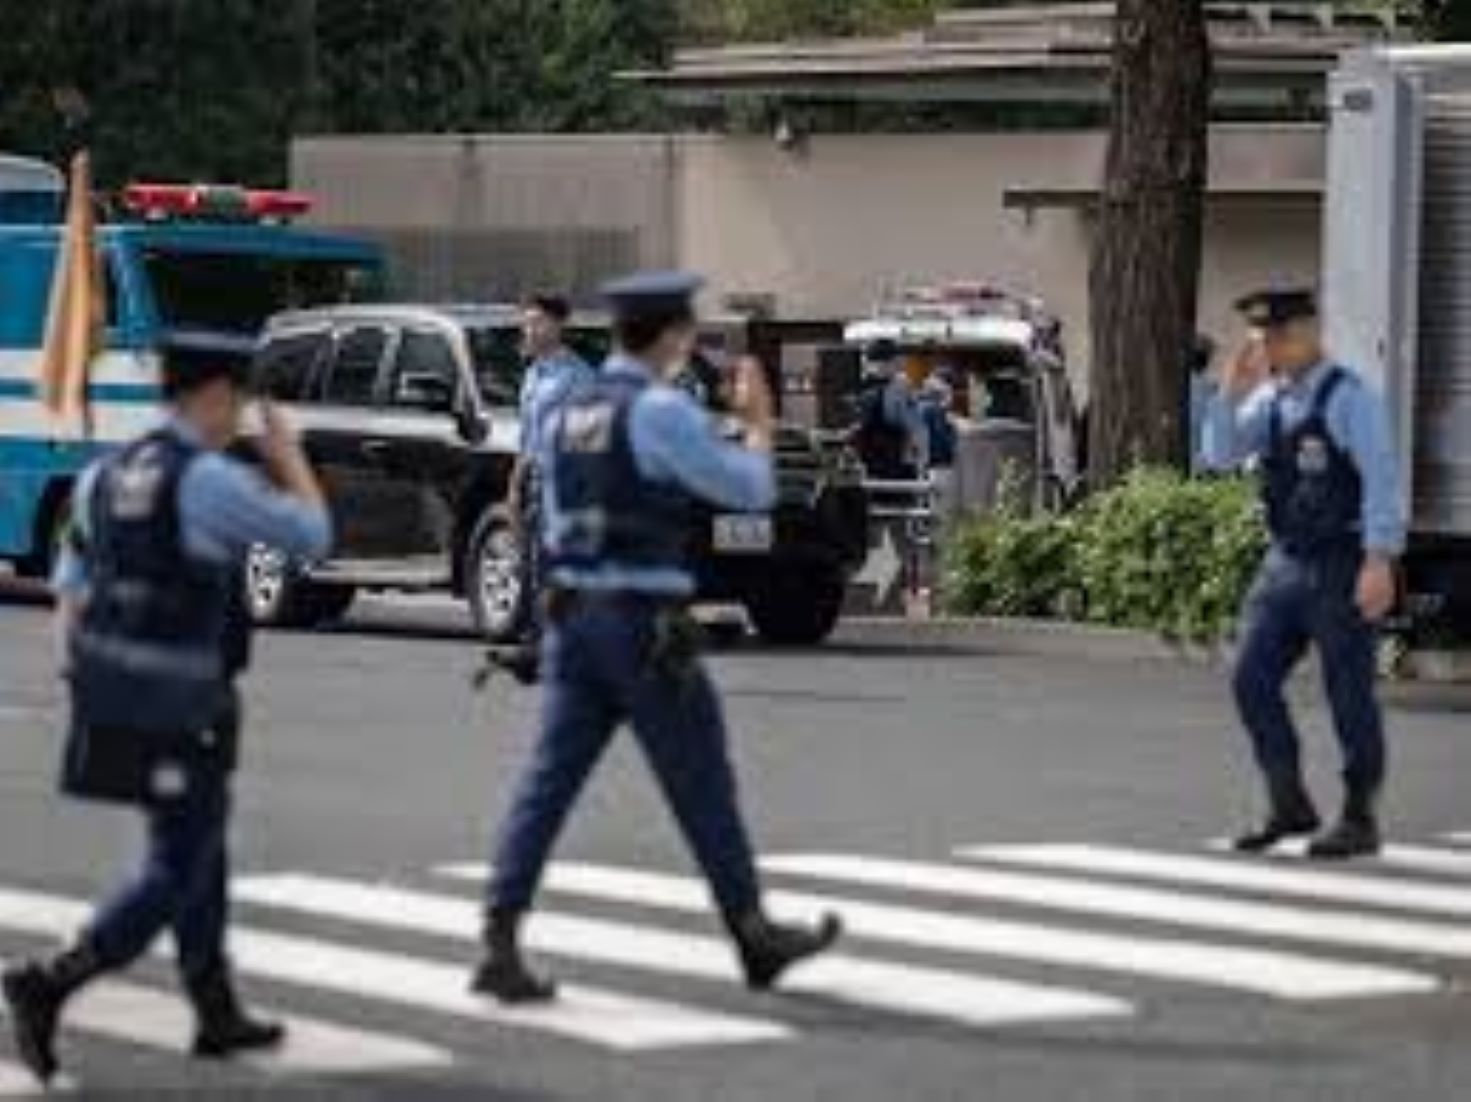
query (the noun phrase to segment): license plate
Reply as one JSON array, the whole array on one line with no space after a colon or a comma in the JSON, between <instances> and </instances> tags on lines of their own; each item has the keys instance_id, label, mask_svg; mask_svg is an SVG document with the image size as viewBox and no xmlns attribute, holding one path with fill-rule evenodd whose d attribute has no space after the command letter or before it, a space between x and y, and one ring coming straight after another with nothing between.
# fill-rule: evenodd
<instances>
[{"instance_id":1,"label":"license plate","mask_svg":"<svg viewBox=\"0 0 1471 1102\"><path fill-rule=\"evenodd\" d=\"M770 516L752 515L724 515L715 517L713 535L714 551L737 554L759 554L768 552L772 549L774 541L772 522Z\"/></svg>"}]
</instances>

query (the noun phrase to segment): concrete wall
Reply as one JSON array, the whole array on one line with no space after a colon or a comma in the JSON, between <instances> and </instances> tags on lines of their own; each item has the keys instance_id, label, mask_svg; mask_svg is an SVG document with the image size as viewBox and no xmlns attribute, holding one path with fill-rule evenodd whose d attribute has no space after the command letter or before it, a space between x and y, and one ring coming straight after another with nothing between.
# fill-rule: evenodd
<instances>
[{"instance_id":1,"label":"concrete wall","mask_svg":"<svg viewBox=\"0 0 1471 1102\"><path fill-rule=\"evenodd\" d=\"M319 195L318 222L384 237L407 276L404 292L429 299L515 294L532 285L557 284L587 294L605 275L637 265L681 264L709 275L714 303L733 294L771 297L784 317L864 314L886 287L949 279L987 279L1042 295L1063 319L1075 367L1087 364L1088 196L1101 178L1105 138L1098 132L1056 134L947 134L814 136L797 149L782 149L767 137L681 136L338 138L301 140L293 150L293 183ZM1312 127L1221 128L1213 137L1213 196L1209 207L1201 327L1224 337L1235 331L1229 303L1243 291L1269 280L1316 280L1320 205L1310 189L1323 181L1323 137ZM1039 206L1005 209L1008 189L1032 192Z\"/></svg>"},{"instance_id":2,"label":"concrete wall","mask_svg":"<svg viewBox=\"0 0 1471 1102\"><path fill-rule=\"evenodd\" d=\"M297 140L292 149L292 183L318 197L316 223L375 236L386 242L403 277L399 290L406 296L437 300L517 295L536 286L564 287L589 294L606 274L640 266L669 266L677 260L674 241L675 177L671 139L654 136L467 136L328 137Z\"/></svg>"},{"instance_id":3,"label":"concrete wall","mask_svg":"<svg viewBox=\"0 0 1471 1102\"><path fill-rule=\"evenodd\" d=\"M771 293L784 315L850 313L867 309L885 286L954 278L983 278L1037 293L1063 318L1075 364L1087 360L1087 272L1091 222L1082 200L1101 178L1104 142L1098 133L1044 134L815 136L802 151L787 152L764 138L688 138L681 145L679 248L684 263L711 275L718 293ZM1220 132L1213 143L1214 181L1222 192L1210 201L1202 295L1202 328L1221 335L1231 332L1230 302L1246 289L1272 279L1315 281L1318 266L1319 204L1314 196L1269 197L1254 189L1322 180L1323 143L1315 130ZM1012 187L1063 194L1073 205L1007 210L1002 200Z\"/></svg>"}]
</instances>

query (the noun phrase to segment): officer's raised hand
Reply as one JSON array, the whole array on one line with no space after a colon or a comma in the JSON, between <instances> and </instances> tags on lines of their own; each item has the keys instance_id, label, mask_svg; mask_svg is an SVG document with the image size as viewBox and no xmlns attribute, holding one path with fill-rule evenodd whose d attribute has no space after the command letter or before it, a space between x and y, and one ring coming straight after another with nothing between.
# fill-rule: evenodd
<instances>
[{"instance_id":1,"label":"officer's raised hand","mask_svg":"<svg viewBox=\"0 0 1471 1102\"><path fill-rule=\"evenodd\" d=\"M731 410L746 428L746 445L761 450L769 450L771 446L774 421L774 402L767 376L760 362L755 357L745 356L738 361L731 391Z\"/></svg>"},{"instance_id":2,"label":"officer's raised hand","mask_svg":"<svg viewBox=\"0 0 1471 1102\"><path fill-rule=\"evenodd\" d=\"M1270 376L1270 366L1260 334L1253 334L1224 365L1221 376L1221 387L1226 397L1233 402L1240 402L1257 390Z\"/></svg>"},{"instance_id":3,"label":"officer's raised hand","mask_svg":"<svg viewBox=\"0 0 1471 1102\"><path fill-rule=\"evenodd\" d=\"M261 455L272 478L284 492L313 504L323 503L323 492L303 450L299 433L285 412L273 402L261 400L260 409L263 432L259 447Z\"/></svg>"}]
</instances>

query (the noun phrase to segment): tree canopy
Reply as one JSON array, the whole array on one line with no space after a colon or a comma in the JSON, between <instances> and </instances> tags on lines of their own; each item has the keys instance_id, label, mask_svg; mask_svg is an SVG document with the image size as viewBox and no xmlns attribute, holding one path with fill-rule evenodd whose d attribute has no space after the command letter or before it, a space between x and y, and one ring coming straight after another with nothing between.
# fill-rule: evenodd
<instances>
[{"instance_id":1,"label":"tree canopy","mask_svg":"<svg viewBox=\"0 0 1471 1102\"><path fill-rule=\"evenodd\" d=\"M621 70L659 65L679 42L886 31L925 19L938 0L511 0L107 0L46 0L42 3L0 2L0 72L5 74L6 94L0 101L0 148L58 159L85 140L93 146L102 183L138 176L278 181L285 172L285 151L292 134L317 132L548 131L616 130L658 125L662 115L652 96L614 77Z\"/></svg>"}]
</instances>

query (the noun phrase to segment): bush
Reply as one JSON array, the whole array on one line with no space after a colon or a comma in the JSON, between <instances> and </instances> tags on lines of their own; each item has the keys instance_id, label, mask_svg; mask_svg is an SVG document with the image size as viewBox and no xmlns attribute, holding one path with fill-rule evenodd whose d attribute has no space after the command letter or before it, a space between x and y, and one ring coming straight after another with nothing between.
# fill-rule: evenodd
<instances>
[{"instance_id":1,"label":"bush","mask_svg":"<svg viewBox=\"0 0 1471 1102\"><path fill-rule=\"evenodd\" d=\"M1172 472L1144 470L1065 517L1026 517L1008 512L963 524L952 534L946 549L943 589L947 607L959 614L1074 618L1107 625L1154 630L1170 638L1212 642L1222 638L1232 624L1266 543L1253 486L1242 480L1190 480Z\"/></svg>"}]
</instances>

